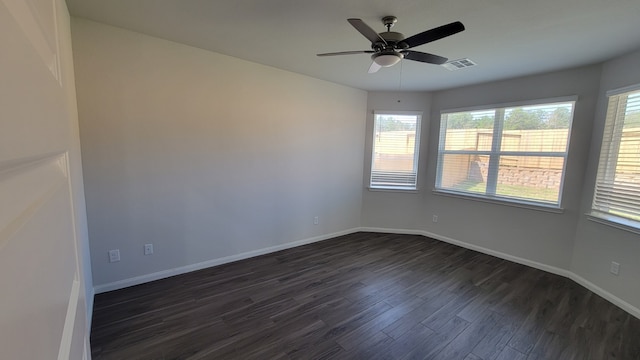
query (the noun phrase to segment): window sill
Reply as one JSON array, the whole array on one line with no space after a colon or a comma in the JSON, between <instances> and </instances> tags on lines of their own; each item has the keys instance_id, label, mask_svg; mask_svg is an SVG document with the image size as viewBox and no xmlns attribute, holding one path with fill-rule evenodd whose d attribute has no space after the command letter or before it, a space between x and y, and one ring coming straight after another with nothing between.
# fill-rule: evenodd
<instances>
[{"instance_id":1,"label":"window sill","mask_svg":"<svg viewBox=\"0 0 640 360\"><path fill-rule=\"evenodd\" d=\"M545 205L537 203L503 199L504 198L488 198L480 196L476 196L464 193L434 189L431 193L438 195L463 199L488 203L506 206L528 209L533 210L560 214L565 212L563 208L550 205Z\"/></svg>"},{"instance_id":2,"label":"window sill","mask_svg":"<svg viewBox=\"0 0 640 360\"><path fill-rule=\"evenodd\" d=\"M418 193L418 189L416 188L411 188L391 187L370 187L366 188L370 191L375 192L389 192L408 193Z\"/></svg>"},{"instance_id":3,"label":"window sill","mask_svg":"<svg viewBox=\"0 0 640 360\"><path fill-rule=\"evenodd\" d=\"M619 217L603 213L593 211L585 214L588 220L612 227L633 233L640 234L640 222Z\"/></svg>"}]
</instances>

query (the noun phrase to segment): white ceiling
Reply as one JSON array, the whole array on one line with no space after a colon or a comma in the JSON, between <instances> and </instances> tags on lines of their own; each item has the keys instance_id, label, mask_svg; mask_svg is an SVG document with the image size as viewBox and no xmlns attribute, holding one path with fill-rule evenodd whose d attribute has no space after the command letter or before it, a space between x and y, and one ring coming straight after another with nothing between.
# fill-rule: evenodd
<instances>
[{"instance_id":1,"label":"white ceiling","mask_svg":"<svg viewBox=\"0 0 640 360\"><path fill-rule=\"evenodd\" d=\"M640 0L336 0L66 0L72 15L89 19L317 78L366 90L385 90L398 91L435 90L596 63L640 48ZM318 58L315 53L370 49L370 43L347 22L347 18L361 18L379 33L385 30L380 20L384 15L394 15L399 19L393 30L410 36L428 29L458 20L466 26L466 31L413 49L447 57L451 60L468 57L479 65L452 72L440 66L405 60L392 68L384 68L375 74L367 74L370 60L366 54Z\"/></svg>"}]
</instances>

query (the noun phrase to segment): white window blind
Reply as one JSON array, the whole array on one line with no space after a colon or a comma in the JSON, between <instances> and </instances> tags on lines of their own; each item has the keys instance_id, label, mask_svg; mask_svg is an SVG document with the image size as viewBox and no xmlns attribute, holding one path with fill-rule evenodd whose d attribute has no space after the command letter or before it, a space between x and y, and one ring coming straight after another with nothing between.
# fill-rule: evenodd
<instances>
[{"instance_id":1,"label":"white window blind","mask_svg":"<svg viewBox=\"0 0 640 360\"><path fill-rule=\"evenodd\" d=\"M510 202L529 203L550 207L560 207L561 195L569 143L570 130L573 117L574 101L549 102L524 105L443 113L441 119L436 186L437 191Z\"/></svg>"},{"instance_id":2,"label":"white window blind","mask_svg":"<svg viewBox=\"0 0 640 360\"><path fill-rule=\"evenodd\" d=\"M610 95L609 99L595 188L594 197L592 207L593 215L598 216L598 213L634 221L640 221L640 90L636 90Z\"/></svg>"},{"instance_id":3,"label":"white window blind","mask_svg":"<svg viewBox=\"0 0 640 360\"><path fill-rule=\"evenodd\" d=\"M419 133L421 118L421 113L410 112L392 113L375 112L374 117L372 160L370 183L370 188L408 190L415 190L417 186L417 178L419 143Z\"/></svg>"}]
</instances>

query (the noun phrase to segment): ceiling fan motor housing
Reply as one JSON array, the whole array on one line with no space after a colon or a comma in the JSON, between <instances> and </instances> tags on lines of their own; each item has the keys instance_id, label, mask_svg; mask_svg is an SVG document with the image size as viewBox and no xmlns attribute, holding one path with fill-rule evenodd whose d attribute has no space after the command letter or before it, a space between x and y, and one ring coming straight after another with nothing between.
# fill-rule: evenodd
<instances>
[{"instance_id":1,"label":"ceiling fan motor housing","mask_svg":"<svg viewBox=\"0 0 640 360\"><path fill-rule=\"evenodd\" d=\"M377 51L387 49L393 49L402 50L408 48L408 44L403 41L405 38L403 34L398 32L393 32L389 31L387 32L383 32L378 34L386 41L386 45L383 41L376 42L372 44L372 48Z\"/></svg>"}]
</instances>

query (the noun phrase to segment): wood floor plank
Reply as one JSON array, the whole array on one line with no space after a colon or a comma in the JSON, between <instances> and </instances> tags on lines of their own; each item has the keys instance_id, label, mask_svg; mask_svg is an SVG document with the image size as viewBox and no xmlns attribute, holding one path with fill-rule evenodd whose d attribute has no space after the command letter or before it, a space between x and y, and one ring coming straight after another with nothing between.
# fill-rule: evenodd
<instances>
[{"instance_id":1,"label":"wood floor plank","mask_svg":"<svg viewBox=\"0 0 640 360\"><path fill-rule=\"evenodd\" d=\"M390 359L390 356L386 352L388 348L393 342L394 340L381 332L377 332L366 337L365 340L359 343L343 354L342 358L347 359L372 359L377 356L380 359Z\"/></svg>"},{"instance_id":2,"label":"wood floor plank","mask_svg":"<svg viewBox=\"0 0 640 360\"><path fill-rule=\"evenodd\" d=\"M526 355L521 353L516 350L509 347L506 347L499 355L495 360L526 360L527 356Z\"/></svg>"},{"instance_id":3,"label":"wood floor plank","mask_svg":"<svg viewBox=\"0 0 640 360\"><path fill-rule=\"evenodd\" d=\"M548 359L561 360L640 359L640 321L569 279L421 236L360 232L119 290L97 295L95 299L91 338L93 359L247 359L402 359L519 360Z\"/></svg>"},{"instance_id":4,"label":"wood floor plank","mask_svg":"<svg viewBox=\"0 0 640 360\"><path fill-rule=\"evenodd\" d=\"M455 360L463 358L471 352L479 342L496 328L500 326L499 323L501 316L491 311L487 311L484 316L477 321L472 323L440 351L436 357L440 360Z\"/></svg>"},{"instance_id":5,"label":"wood floor plank","mask_svg":"<svg viewBox=\"0 0 640 360\"><path fill-rule=\"evenodd\" d=\"M520 326L520 322L515 319L503 316L499 321L499 325L490 332L472 349L472 353L479 356L484 359L495 359L504 349Z\"/></svg>"},{"instance_id":6,"label":"wood floor plank","mask_svg":"<svg viewBox=\"0 0 640 360\"><path fill-rule=\"evenodd\" d=\"M382 331L394 338L398 339L408 331L428 317L430 316L454 299L455 295L446 291L442 291L441 293L437 293L429 299L427 299L421 304L410 312L397 320L383 329Z\"/></svg>"},{"instance_id":7,"label":"wood floor plank","mask_svg":"<svg viewBox=\"0 0 640 360\"><path fill-rule=\"evenodd\" d=\"M415 348L407 355L402 359L430 359L434 360L438 359L438 353L454 339L468 327L469 323L462 319L457 317L453 317L441 328L434 335L427 339L421 344Z\"/></svg>"},{"instance_id":8,"label":"wood floor plank","mask_svg":"<svg viewBox=\"0 0 640 360\"><path fill-rule=\"evenodd\" d=\"M385 355L387 355L394 359L399 359L403 358L413 351L417 347L423 345L426 339L433 337L435 333L430 329L419 323L418 323L403 335L395 340L389 347ZM376 359L379 357L373 357Z\"/></svg>"},{"instance_id":9,"label":"wood floor plank","mask_svg":"<svg viewBox=\"0 0 640 360\"><path fill-rule=\"evenodd\" d=\"M339 337L336 341L339 344L346 350L350 350L355 347L366 341L369 337L376 336L386 327L412 311L415 308L420 305L423 301L422 299L416 297L394 307L390 307L387 311L368 322L350 332Z\"/></svg>"},{"instance_id":10,"label":"wood floor plank","mask_svg":"<svg viewBox=\"0 0 640 360\"><path fill-rule=\"evenodd\" d=\"M463 359L466 360L483 360L482 358L472 353L470 353Z\"/></svg>"},{"instance_id":11,"label":"wood floor plank","mask_svg":"<svg viewBox=\"0 0 640 360\"><path fill-rule=\"evenodd\" d=\"M473 300L477 295L473 289L469 289L466 293L456 296L433 314L425 319L421 323L426 326L437 332L442 327L451 319L458 316L456 314L473 301Z\"/></svg>"},{"instance_id":12,"label":"wood floor plank","mask_svg":"<svg viewBox=\"0 0 640 360\"><path fill-rule=\"evenodd\" d=\"M550 313L555 309L554 304L548 301L545 301L541 304L537 304L529 313L528 317L518 331L510 341L509 346L518 351L528 355L544 333L544 328L546 321L550 316Z\"/></svg>"}]
</instances>

